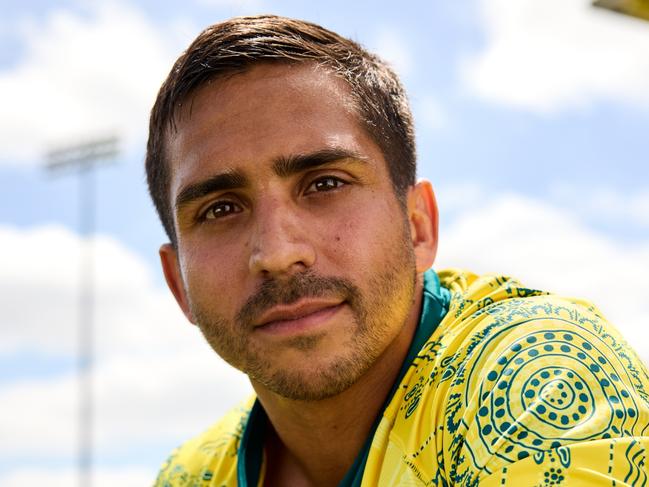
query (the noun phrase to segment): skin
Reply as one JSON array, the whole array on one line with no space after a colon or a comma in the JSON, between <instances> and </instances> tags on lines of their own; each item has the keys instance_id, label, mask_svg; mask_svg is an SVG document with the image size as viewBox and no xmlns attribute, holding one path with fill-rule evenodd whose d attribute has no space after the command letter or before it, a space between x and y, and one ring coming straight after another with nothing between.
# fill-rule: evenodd
<instances>
[{"instance_id":1,"label":"skin","mask_svg":"<svg viewBox=\"0 0 649 487\"><path fill-rule=\"evenodd\" d=\"M170 194L178 239L177 247L165 244L159 250L166 281L188 319L200 327L208 342L224 359L247 374L272 424L266 437L267 485L337 485L354 461L401 367L419 319L424 272L433 264L437 246L437 208L430 184L422 180L408 190L405 207L396 197L382 153L358 121L347 85L328 71L310 64L288 65L258 65L245 72L200 88L181 112L176 131L169 134L168 153L171 166Z\"/></svg>"}]
</instances>

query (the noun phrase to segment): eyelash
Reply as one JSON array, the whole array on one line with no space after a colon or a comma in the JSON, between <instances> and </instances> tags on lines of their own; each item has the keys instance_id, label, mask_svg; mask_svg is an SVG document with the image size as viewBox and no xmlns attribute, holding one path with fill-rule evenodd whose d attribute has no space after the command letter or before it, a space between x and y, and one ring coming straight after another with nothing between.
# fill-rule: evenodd
<instances>
[{"instance_id":1,"label":"eyelash","mask_svg":"<svg viewBox=\"0 0 649 487\"><path fill-rule=\"evenodd\" d=\"M316 179L310 183L305 192L305 194L327 192L335 190L347 184L346 182L339 178L334 176L323 176ZM327 181L334 181L334 186L329 186L320 190L316 189L316 187L319 183L323 183ZM311 190L312 186L315 189Z\"/></svg>"},{"instance_id":2,"label":"eyelash","mask_svg":"<svg viewBox=\"0 0 649 487\"><path fill-rule=\"evenodd\" d=\"M231 201L225 200L215 202L208 207L202 215L202 220L215 220L231 214L240 212L241 210L238 204ZM213 214L215 209L219 208L228 205L234 209L226 213L222 216L209 216Z\"/></svg>"},{"instance_id":3,"label":"eyelash","mask_svg":"<svg viewBox=\"0 0 649 487\"><path fill-rule=\"evenodd\" d=\"M242 211L240 205L232 201L226 200L220 200L211 204L201 215L201 220L216 220L232 214L238 213ZM325 193L338 189L347 184L348 183L339 178L334 176L322 176L312 181L308 186L304 194ZM231 207L230 211L225 211L219 216L214 214L215 209L221 209L225 206ZM319 190L317 189L317 185L325 183L326 182L333 182L333 186L328 186Z\"/></svg>"}]
</instances>

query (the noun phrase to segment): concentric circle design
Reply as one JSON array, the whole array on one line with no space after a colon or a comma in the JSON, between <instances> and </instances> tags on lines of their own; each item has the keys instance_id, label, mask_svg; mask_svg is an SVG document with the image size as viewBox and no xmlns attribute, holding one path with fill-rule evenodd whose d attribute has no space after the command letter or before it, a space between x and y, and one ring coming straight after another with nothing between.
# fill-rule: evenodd
<instances>
[{"instance_id":1,"label":"concentric circle design","mask_svg":"<svg viewBox=\"0 0 649 487\"><path fill-rule=\"evenodd\" d=\"M519 338L494 361L488 363L489 369L482 371L480 391L481 404L477 415L479 437L490 452L514 461L539 451L547 450L572 441L582 441L594 438L608 438L632 429L638 409L619 376L624 372L619 363L614 365L607 357L616 357L601 339L588 331L556 330L537 331Z\"/></svg>"},{"instance_id":2,"label":"concentric circle design","mask_svg":"<svg viewBox=\"0 0 649 487\"><path fill-rule=\"evenodd\" d=\"M534 415L538 420L555 428L568 430L587 420L596 408L595 400L589 388L585 387L586 381L574 369L563 366L548 366L534 372L523 384L521 395L521 400L524 409Z\"/></svg>"}]
</instances>

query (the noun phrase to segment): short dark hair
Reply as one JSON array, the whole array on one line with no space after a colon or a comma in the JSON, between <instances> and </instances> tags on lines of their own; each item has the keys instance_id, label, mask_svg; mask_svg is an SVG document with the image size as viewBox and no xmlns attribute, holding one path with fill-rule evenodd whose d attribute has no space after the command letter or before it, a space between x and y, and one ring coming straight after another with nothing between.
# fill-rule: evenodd
<instances>
[{"instance_id":1,"label":"short dark hair","mask_svg":"<svg viewBox=\"0 0 649 487\"><path fill-rule=\"evenodd\" d=\"M348 82L362 124L381 150L387 162L392 184L399 200L403 203L408 188L416 181L416 155L412 117L404 88L394 71L381 59L367 51L357 43L310 22L270 15L235 18L210 26L201 33L178 59L161 87L151 113L145 165L149 191L166 232L175 247L177 241L169 192L170 169L165 152L165 139L169 130L175 129L176 114L186 100L196 89L218 77L239 73L256 64L273 62L284 63L315 62Z\"/></svg>"}]
</instances>

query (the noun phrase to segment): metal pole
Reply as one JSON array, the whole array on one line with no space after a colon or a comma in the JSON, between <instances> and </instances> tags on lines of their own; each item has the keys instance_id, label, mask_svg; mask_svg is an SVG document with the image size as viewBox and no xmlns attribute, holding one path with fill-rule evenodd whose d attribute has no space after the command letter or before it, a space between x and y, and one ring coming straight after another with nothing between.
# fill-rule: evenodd
<instances>
[{"instance_id":1,"label":"metal pole","mask_svg":"<svg viewBox=\"0 0 649 487\"><path fill-rule=\"evenodd\" d=\"M99 161L114 158L118 153L118 138L111 137L51 151L48 155L47 169L52 172L73 168L79 174L79 211L81 239L80 280L78 338L78 360L77 364L79 404L78 417L78 487L91 487L93 482L94 420L93 370L94 366L94 252L95 210L96 202L94 169Z\"/></svg>"},{"instance_id":2,"label":"metal pole","mask_svg":"<svg viewBox=\"0 0 649 487\"><path fill-rule=\"evenodd\" d=\"M91 487L92 483L94 413L93 394L94 338L94 243L93 238L95 222L95 180L92 166L86 166L79 172L79 181L80 211L82 258L81 262L78 342L79 404L78 451L79 487Z\"/></svg>"}]
</instances>

